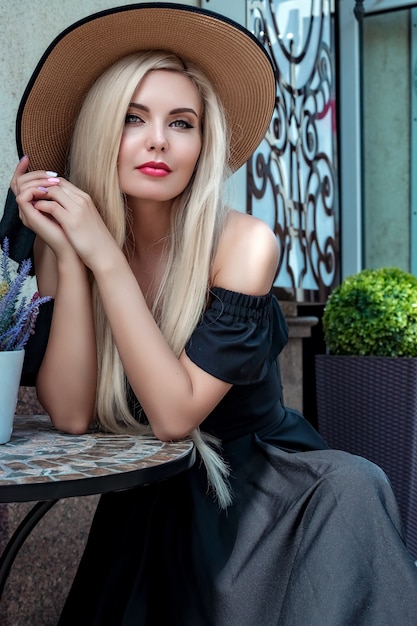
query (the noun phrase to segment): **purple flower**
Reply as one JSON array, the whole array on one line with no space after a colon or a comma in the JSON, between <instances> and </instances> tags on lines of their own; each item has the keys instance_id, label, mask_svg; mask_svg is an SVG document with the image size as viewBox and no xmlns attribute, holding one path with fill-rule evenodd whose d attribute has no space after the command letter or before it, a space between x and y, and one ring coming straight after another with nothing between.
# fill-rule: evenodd
<instances>
[{"instance_id":1,"label":"purple flower","mask_svg":"<svg viewBox=\"0 0 417 626\"><path fill-rule=\"evenodd\" d=\"M0 351L13 351L23 349L34 330L36 318L38 314L40 305L48 301L51 297L40 297L36 291L28 302L27 296L20 296L26 283L31 266L31 261L27 259L23 261L14 277L9 255L9 245L8 238L4 238L0 266Z\"/></svg>"}]
</instances>

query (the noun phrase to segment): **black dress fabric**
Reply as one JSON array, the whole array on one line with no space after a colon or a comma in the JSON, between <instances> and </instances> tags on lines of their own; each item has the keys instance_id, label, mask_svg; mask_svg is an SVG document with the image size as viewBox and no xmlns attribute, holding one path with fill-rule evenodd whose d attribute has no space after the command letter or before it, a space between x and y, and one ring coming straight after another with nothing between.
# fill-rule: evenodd
<instances>
[{"instance_id":1,"label":"black dress fabric","mask_svg":"<svg viewBox=\"0 0 417 626\"><path fill-rule=\"evenodd\" d=\"M0 221L0 242L2 243L6 236L9 240L9 257L20 264L24 259L31 259L32 263L30 274L34 275L33 254L33 245L35 238L35 233L23 225L19 217L18 208L15 195L9 187L7 195L3 214Z\"/></svg>"},{"instance_id":2,"label":"black dress fabric","mask_svg":"<svg viewBox=\"0 0 417 626\"><path fill-rule=\"evenodd\" d=\"M287 326L274 296L255 297L214 288L210 305L187 346L187 354L196 364L217 377L233 383L232 389L202 425L202 429L222 439L224 457L230 466L233 504L222 512L208 488L205 470L199 461L185 473L162 482L101 497L81 563L58 626L162 626L405 626L417 623L417 569L404 544L398 508L386 476L379 468L362 458L327 449L323 440L300 414L283 406L277 356L287 340Z\"/></svg>"}]
</instances>

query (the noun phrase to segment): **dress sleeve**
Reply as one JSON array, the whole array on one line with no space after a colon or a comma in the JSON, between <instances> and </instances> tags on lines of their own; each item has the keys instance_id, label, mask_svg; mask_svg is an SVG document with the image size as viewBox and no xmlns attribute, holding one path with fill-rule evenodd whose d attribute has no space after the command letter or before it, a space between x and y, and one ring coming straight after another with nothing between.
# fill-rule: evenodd
<instances>
[{"instance_id":1,"label":"dress sleeve","mask_svg":"<svg viewBox=\"0 0 417 626\"><path fill-rule=\"evenodd\" d=\"M241 385L255 383L263 379L271 363L275 360L287 341L288 337L287 325L277 300L271 293L264 296L251 296L216 287L211 289L211 303L191 336L186 348L187 356L203 370L228 383Z\"/></svg>"}]
</instances>

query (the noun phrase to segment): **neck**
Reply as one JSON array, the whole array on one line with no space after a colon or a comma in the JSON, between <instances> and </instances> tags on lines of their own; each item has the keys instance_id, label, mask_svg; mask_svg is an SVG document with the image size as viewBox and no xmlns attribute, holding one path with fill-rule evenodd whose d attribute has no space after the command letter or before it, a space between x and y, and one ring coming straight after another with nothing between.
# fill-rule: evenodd
<instances>
[{"instance_id":1,"label":"neck","mask_svg":"<svg viewBox=\"0 0 417 626\"><path fill-rule=\"evenodd\" d=\"M139 202L137 201L133 203L129 203L132 219L132 232L134 239L134 254L140 256L150 249L156 250L162 248L170 229L171 221L171 214L172 202Z\"/></svg>"},{"instance_id":2,"label":"neck","mask_svg":"<svg viewBox=\"0 0 417 626\"><path fill-rule=\"evenodd\" d=\"M132 231L133 239L131 247L126 253L132 270L150 307L156 290L160 282L166 263L165 246L170 230L171 209L172 203L141 202L129 203L132 217Z\"/></svg>"}]
</instances>

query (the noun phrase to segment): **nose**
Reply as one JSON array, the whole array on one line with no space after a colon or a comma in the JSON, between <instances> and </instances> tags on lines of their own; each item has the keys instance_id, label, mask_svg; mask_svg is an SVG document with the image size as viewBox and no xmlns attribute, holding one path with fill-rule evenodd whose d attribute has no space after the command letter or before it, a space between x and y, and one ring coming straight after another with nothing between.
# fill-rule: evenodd
<instances>
[{"instance_id":1,"label":"nose","mask_svg":"<svg viewBox=\"0 0 417 626\"><path fill-rule=\"evenodd\" d=\"M158 125L152 125L149 130L149 132L146 143L146 146L149 151L166 151L168 144L167 140L166 135L162 126Z\"/></svg>"}]
</instances>

